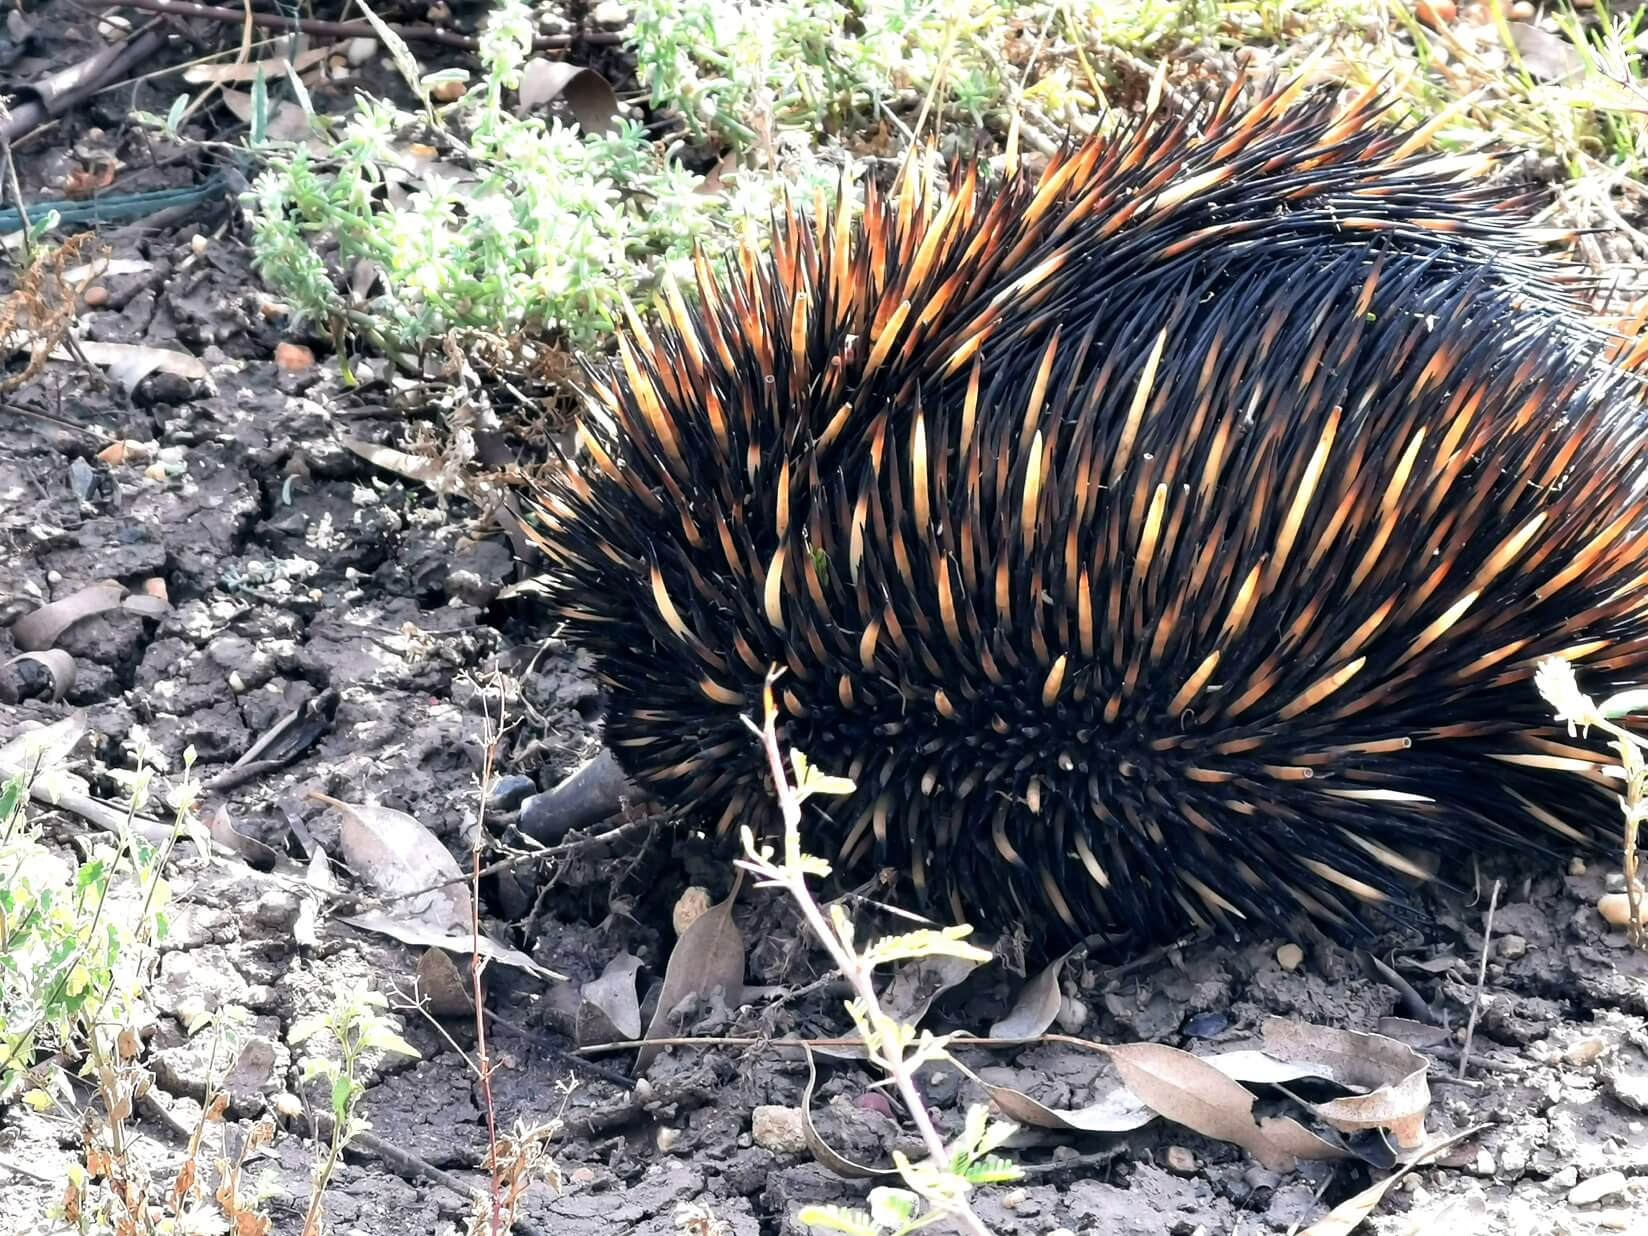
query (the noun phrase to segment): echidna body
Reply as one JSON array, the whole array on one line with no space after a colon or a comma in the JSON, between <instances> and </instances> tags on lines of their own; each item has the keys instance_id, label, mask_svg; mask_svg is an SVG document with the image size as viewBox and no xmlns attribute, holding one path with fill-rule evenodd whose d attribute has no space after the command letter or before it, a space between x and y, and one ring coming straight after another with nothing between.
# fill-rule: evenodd
<instances>
[{"instance_id":1,"label":"echidna body","mask_svg":"<svg viewBox=\"0 0 1648 1236\"><path fill-rule=\"evenodd\" d=\"M894 866L928 908L1052 944L1094 934L1173 939L1199 926L1280 923L1306 912L1341 936L1366 931L1368 904L1402 914L1421 852L1562 846L1602 834L1616 811L1595 753L1554 724L1531 679L1541 657L1567 656L1595 690L1648 677L1648 555L1642 483L1644 422L1636 380L1541 256L1524 204L1478 178L1485 161L1419 155L1428 135L1383 125L1377 98L1295 100L1296 86L1241 107L1234 89L1200 121L1162 114L990 184L969 166L942 193L917 171L854 219L844 206L781 219L768 256L749 251L725 282L701 267L696 305L674 296L655 330L634 326L579 433L580 458L542 494L552 610L595 659L608 694L607 744L634 781L686 817L726 830L776 819L762 752L748 727L775 664L782 743L857 784L851 796L810 799L807 847L838 863Z\"/></svg>"}]
</instances>

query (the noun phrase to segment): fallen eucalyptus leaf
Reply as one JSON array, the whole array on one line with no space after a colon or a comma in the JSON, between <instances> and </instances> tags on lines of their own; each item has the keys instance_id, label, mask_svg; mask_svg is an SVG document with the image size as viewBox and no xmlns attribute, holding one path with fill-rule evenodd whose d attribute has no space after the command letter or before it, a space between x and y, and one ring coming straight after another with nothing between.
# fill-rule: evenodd
<instances>
[{"instance_id":1,"label":"fallen eucalyptus leaf","mask_svg":"<svg viewBox=\"0 0 1648 1236\"><path fill-rule=\"evenodd\" d=\"M28 774L36 770L46 773L65 765L74 748L87 733L88 715L84 709L78 709L66 717L51 724L22 732L0 747L0 776Z\"/></svg>"},{"instance_id":2,"label":"fallen eucalyptus leaf","mask_svg":"<svg viewBox=\"0 0 1648 1236\"><path fill-rule=\"evenodd\" d=\"M879 1169L866 1166L849 1159L834 1150L817 1130L811 1118L812 1098L817 1078L814 1050L809 1044L802 1042L808 1068L808 1078L800 1103L804 1137L816 1161L840 1178L850 1180L882 1180L898 1178L900 1174L896 1169Z\"/></svg>"},{"instance_id":3,"label":"fallen eucalyptus leaf","mask_svg":"<svg viewBox=\"0 0 1648 1236\"><path fill-rule=\"evenodd\" d=\"M1267 1169L1288 1173L1295 1168L1295 1155L1273 1143L1253 1115L1254 1094L1201 1058L1159 1043L1136 1043L1105 1048L1126 1087L1157 1113L1193 1131L1243 1147Z\"/></svg>"},{"instance_id":4,"label":"fallen eucalyptus leaf","mask_svg":"<svg viewBox=\"0 0 1648 1236\"><path fill-rule=\"evenodd\" d=\"M990 1026L989 1037L993 1039L1033 1039L1046 1032L1058 1015L1062 1000L1059 976L1073 949L1060 956L1026 983L1008 1016Z\"/></svg>"},{"instance_id":5,"label":"fallen eucalyptus leaf","mask_svg":"<svg viewBox=\"0 0 1648 1236\"><path fill-rule=\"evenodd\" d=\"M479 938L479 948L471 935L451 935L434 930L424 923L396 918L381 911L372 911L360 914L342 917L338 920L359 929L384 935L416 947L436 947L467 956L476 952L489 960L521 969L545 980L566 981L566 976L546 969L520 950L501 945L484 935Z\"/></svg>"},{"instance_id":6,"label":"fallen eucalyptus leaf","mask_svg":"<svg viewBox=\"0 0 1648 1236\"><path fill-rule=\"evenodd\" d=\"M1424 1121L1429 1108L1428 1060L1410 1047L1386 1036L1335 1029L1273 1017L1266 1020L1261 1031L1269 1052L1296 1062L1306 1061L1323 1069L1323 1075L1345 1086L1368 1088L1368 1093L1324 1102L1314 1108L1315 1114L1339 1131L1348 1133L1373 1128L1388 1129L1402 1148L1411 1149L1424 1143Z\"/></svg>"},{"instance_id":7,"label":"fallen eucalyptus leaf","mask_svg":"<svg viewBox=\"0 0 1648 1236\"><path fill-rule=\"evenodd\" d=\"M645 1039L663 1038L673 1029L673 1014L690 996L704 1001L720 991L729 1005L739 1002L743 991L746 961L743 940L732 913L737 892L737 885L727 899L707 909L680 937L670 955L662 987ZM641 1077L661 1049L650 1042L639 1049L634 1069L634 1076Z\"/></svg>"},{"instance_id":8,"label":"fallen eucalyptus leaf","mask_svg":"<svg viewBox=\"0 0 1648 1236\"><path fill-rule=\"evenodd\" d=\"M78 350L87 360L107 370L110 377L128 394L132 393L144 378L157 371L163 371L190 380L210 384L210 371L202 361L187 353L153 345L81 340L77 344ZM72 353L60 347L51 354L55 360L72 359Z\"/></svg>"},{"instance_id":9,"label":"fallen eucalyptus leaf","mask_svg":"<svg viewBox=\"0 0 1648 1236\"><path fill-rule=\"evenodd\" d=\"M370 889L391 900L396 915L423 921L435 930L468 929L471 918L471 900L462 869L446 847L411 815L375 804L355 805L311 790L308 796L341 812L340 848L345 862ZM430 890L429 886L442 880L453 880Z\"/></svg>"},{"instance_id":10,"label":"fallen eucalyptus leaf","mask_svg":"<svg viewBox=\"0 0 1648 1236\"><path fill-rule=\"evenodd\" d=\"M1457 1144L1481 1131L1485 1126L1479 1125L1464 1130L1450 1137L1430 1143L1422 1148L1398 1171L1341 1203L1302 1232L1299 1236L1347 1236L1368 1217L1391 1188L1411 1172Z\"/></svg>"},{"instance_id":11,"label":"fallen eucalyptus leaf","mask_svg":"<svg viewBox=\"0 0 1648 1236\"><path fill-rule=\"evenodd\" d=\"M40 665L50 678L52 685L51 703L60 702L72 688L76 679L76 665L73 657L61 649L47 649L42 651L23 652L4 662L4 668L26 662Z\"/></svg>"},{"instance_id":12,"label":"fallen eucalyptus leaf","mask_svg":"<svg viewBox=\"0 0 1648 1236\"><path fill-rule=\"evenodd\" d=\"M100 583L86 587L23 615L12 626L12 640L21 651L34 652L51 648L67 630L85 619L114 610L124 610L148 619L160 618L171 609L167 603L145 594L132 594L119 583Z\"/></svg>"},{"instance_id":13,"label":"fallen eucalyptus leaf","mask_svg":"<svg viewBox=\"0 0 1648 1236\"><path fill-rule=\"evenodd\" d=\"M344 52L348 43L340 42L304 51L292 59L282 56L241 63L209 63L190 66L183 73L183 81L193 84L254 81L260 69L269 80L285 74L289 68L301 73L315 65L323 63L331 54Z\"/></svg>"},{"instance_id":14,"label":"fallen eucalyptus leaf","mask_svg":"<svg viewBox=\"0 0 1648 1236\"><path fill-rule=\"evenodd\" d=\"M428 1012L436 1018L449 1020L473 1016L474 1008L470 985L465 980L450 956L442 947L430 947L420 956L417 972L417 990Z\"/></svg>"},{"instance_id":15,"label":"fallen eucalyptus leaf","mask_svg":"<svg viewBox=\"0 0 1648 1236\"><path fill-rule=\"evenodd\" d=\"M578 125L586 134L597 135L614 131L619 117L619 101L611 85L598 71L564 62L534 58L523 68L518 91L519 106L522 113L534 111L558 99L564 99Z\"/></svg>"},{"instance_id":16,"label":"fallen eucalyptus leaf","mask_svg":"<svg viewBox=\"0 0 1648 1236\"><path fill-rule=\"evenodd\" d=\"M575 1019L575 1037L580 1046L635 1040L641 1035L641 1016L635 977L641 965L641 959L622 951L608 963L600 977L583 985L580 992L580 1002Z\"/></svg>"}]
</instances>

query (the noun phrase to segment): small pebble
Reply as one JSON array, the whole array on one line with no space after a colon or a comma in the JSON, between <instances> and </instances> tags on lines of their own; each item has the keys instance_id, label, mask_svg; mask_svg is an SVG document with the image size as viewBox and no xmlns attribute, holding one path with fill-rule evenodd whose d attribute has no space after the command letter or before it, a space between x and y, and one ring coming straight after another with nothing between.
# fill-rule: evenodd
<instances>
[{"instance_id":1,"label":"small pebble","mask_svg":"<svg viewBox=\"0 0 1648 1236\"><path fill-rule=\"evenodd\" d=\"M1631 1211L1624 1209L1610 1209L1598 1213L1595 1218L1598 1229L1610 1231L1628 1231L1633 1230L1635 1217Z\"/></svg>"},{"instance_id":2,"label":"small pebble","mask_svg":"<svg viewBox=\"0 0 1648 1236\"><path fill-rule=\"evenodd\" d=\"M1515 1142L1502 1148L1500 1159L1500 1166L1506 1174L1513 1177L1519 1176L1525 1172L1528 1164L1527 1148Z\"/></svg>"},{"instance_id":3,"label":"small pebble","mask_svg":"<svg viewBox=\"0 0 1648 1236\"><path fill-rule=\"evenodd\" d=\"M1593 1062L1602 1054L1606 1047L1606 1041L1598 1036L1587 1036L1576 1041L1568 1046L1562 1056L1570 1065L1581 1066Z\"/></svg>"},{"instance_id":4,"label":"small pebble","mask_svg":"<svg viewBox=\"0 0 1648 1236\"><path fill-rule=\"evenodd\" d=\"M1576 1206L1590 1205L1623 1194L1628 1186L1628 1180L1621 1171L1609 1171L1579 1182L1569 1189L1567 1197L1570 1204Z\"/></svg>"},{"instance_id":5,"label":"small pebble","mask_svg":"<svg viewBox=\"0 0 1648 1236\"><path fill-rule=\"evenodd\" d=\"M1434 29L1440 30L1452 25L1458 17L1457 5L1454 0L1420 0L1413 11L1419 20Z\"/></svg>"},{"instance_id":6,"label":"small pebble","mask_svg":"<svg viewBox=\"0 0 1648 1236\"><path fill-rule=\"evenodd\" d=\"M804 1130L803 1114L800 1109L774 1105L764 1105L755 1107L752 1117L751 1134L756 1145L778 1154L800 1154L807 1146Z\"/></svg>"},{"instance_id":7,"label":"small pebble","mask_svg":"<svg viewBox=\"0 0 1648 1236\"><path fill-rule=\"evenodd\" d=\"M190 246L193 253L197 256L203 255L209 247L210 243L209 238L203 234L197 233L190 238Z\"/></svg>"},{"instance_id":8,"label":"small pebble","mask_svg":"<svg viewBox=\"0 0 1648 1236\"><path fill-rule=\"evenodd\" d=\"M573 1184L588 1184L595 1180L596 1174L594 1169L585 1166L574 1169L569 1178Z\"/></svg>"},{"instance_id":9,"label":"small pebble","mask_svg":"<svg viewBox=\"0 0 1648 1236\"><path fill-rule=\"evenodd\" d=\"M166 582L162 577L146 577L141 586L141 591L146 595L161 601L170 603Z\"/></svg>"},{"instance_id":10,"label":"small pebble","mask_svg":"<svg viewBox=\"0 0 1648 1236\"><path fill-rule=\"evenodd\" d=\"M1526 955L1528 951L1528 942L1525 937L1515 934L1507 934L1498 941L1497 948L1497 954L1501 959L1512 960L1520 958Z\"/></svg>"},{"instance_id":11,"label":"small pebble","mask_svg":"<svg viewBox=\"0 0 1648 1236\"><path fill-rule=\"evenodd\" d=\"M1572 877L1579 877L1585 875L1587 870L1587 866L1583 858L1576 856L1571 859L1568 866L1568 875Z\"/></svg>"},{"instance_id":12,"label":"small pebble","mask_svg":"<svg viewBox=\"0 0 1648 1236\"><path fill-rule=\"evenodd\" d=\"M168 472L166 466L162 463L156 462L145 468L144 475L147 479L164 482L168 479Z\"/></svg>"},{"instance_id":13,"label":"small pebble","mask_svg":"<svg viewBox=\"0 0 1648 1236\"><path fill-rule=\"evenodd\" d=\"M449 21L452 15L451 11L445 0L436 0L426 11L427 19L432 23L440 24Z\"/></svg>"},{"instance_id":14,"label":"small pebble","mask_svg":"<svg viewBox=\"0 0 1648 1236\"><path fill-rule=\"evenodd\" d=\"M1089 1012L1087 1005L1081 1000L1067 994L1062 997L1056 1020L1061 1030L1070 1035L1078 1034L1087 1023Z\"/></svg>"},{"instance_id":15,"label":"small pebble","mask_svg":"<svg viewBox=\"0 0 1648 1236\"><path fill-rule=\"evenodd\" d=\"M866 1091L858 1096L854 1101L854 1105L863 1110L874 1111L889 1119L894 1119L893 1107L887 1097L879 1091Z\"/></svg>"},{"instance_id":16,"label":"small pebble","mask_svg":"<svg viewBox=\"0 0 1648 1236\"><path fill-rule=\"evenodd\" d=\"M280 368L289 372L298 372L313 366L315 362L314 352L306 346L282 340L275 348L274 357L276 363Z\"/></svg>"},{"instance_id":17,"label":"small pebble","mask_svg":"<svg viewBox=\"0 0 1648 1236\"><path fill-rule=\"evenodd\" d=\"M348 41L346 48L346 58L349 64L359 66L365 63L378 53L378 44L376 39L369 37L357 37Z\"/></svg>"},{"instance_id":18,"label":"small pebble","mask_svg":"<svg viewBox=\"0 0 1648 1236\"><path fill-rule=\"evenodd\" d=\"M592 10L591 15L595 23L609 29L615 29L625 26L629 21L629 13L627 7L619 0L602 0Z\"/></svg>"},{"instance_id":19,"label":"small pebble","mask_svg":"<svg viewBox=\"0 0 1648 1236\"><path fill-rule=\"evenodd\" d=\"M1198 1165L1195 1156L1188 1148L1177 1145L1169 1145L1165 1152L1165 1165L1168 1171L1178 1175L1192 1175L1197 1171Z\"/></svg>"},{"instance_id":20,"label":"small pebble","mask_svg":"<svg viewBox=\"0 0 1648 1236\"><path fill-rule=\"evenodd\" d=\"M109 299L109 293L106 287L99 285L95 285L86 289L82 298L87 307L96 308L106 304Z\"/></svg>"},{"instance_id":21,"label":"small pebble","mask_svg":"<svg viewBox=\"0 0 1648 1236\"><path fill-rule=\"evenodd\" d=\"M1303 949L1298 944L1291 943L1280 946L1276 954L1277 960L1283 969L1290 972L1296 970L1302 962L1304 955Z\"/></svg>"},{"instance_id":22,"label":"small pebble","mask_svg":"<svg viewBox=\"0 0 1648 1236\"><path fill-rule=\"evenodd\" d=\"M1555 1188L1566 1190L1574 1188L1578 1181L1578 1169L1572 1163L1559 1170L1550 1177L1550 1182Z\"/></svg>"},{"instance_id":23,"label":"small pebble","mask_svg":"<svg viewBox=\"0 0 1648 1236\"><path fill-rule=\"evenodd\" d=\"M438 102L447 103L454 102L463 97L467 89L467 82L456 78L448 78L435 82L430 88L430 97Z\"/></svg>"},{"instance_id":24,"label":"small pebble","mask_svg":"<svg viewBox=\"0 0 1648 1236\"><path fill-rule=\"evenodd\" d=\"M1022 1207L1028 1199L1028 1192L1022 1188L1014 1188L1002 1194L1000 1200L1002 1206L1010 1211L1015 1211Z\"/></svg>"},{"instance_id":25,"label":"small pebble","mask_svg":"<svg viewBox=\"0 0 1648 1236\"><path fill-rule=\"evenodd\" d=\"M1631 920L1631 911L1629 897L1625 892L1607 893L1598 900L1598 910L1602 918L1612 926L1626 926Z\"/></svg>"},{"instance_id":26,"label":"small pebble","mask_svg":"<svg viewBox=\"0 0 1648 1236\"><path fill-rule=\"evenodd\" d=\"M681 1139L681 1130L667 1126L662 1126L657 1129L655 1136L655 1142L658 1150L662 1153L668 1153Z\"/></svg>"},{"instance_id":27,"label":"small pebble","mask_svg":"<svg viewBox=\"0 0 1648 1236\"><path fill-rule=\"evenodd\" d=\"M1491 1153L1484 1148L1479 1150L1475 1160L1471 1166L1472 1173L1481 1177L1493 1177L1497 1170L1495 1161Z\"/></svg>"},{"instance_id":28,"label":"small pebble","mask_svg":"<svg viewBox=\"0 0 1648 1236\"><path fill-rule=\"evenodd\" d=\"M694 886L687 889L676 902L672 915L672 924L677 936L684 934L689 927L708 910L713 903L709 891L701 886Z\"/></svg>"}]
</instances>

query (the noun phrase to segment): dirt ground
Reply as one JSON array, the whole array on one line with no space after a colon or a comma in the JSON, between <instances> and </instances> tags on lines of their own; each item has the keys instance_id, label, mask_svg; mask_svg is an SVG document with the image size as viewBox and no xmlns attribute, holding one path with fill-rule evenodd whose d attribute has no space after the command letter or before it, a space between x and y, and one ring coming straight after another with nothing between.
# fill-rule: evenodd
<instances>
[{"instance_id":1,"label":"dirt ground","mask_svg":"<svg viewBox=\"0 0 1648 1236\"><path fill-rule=\"evenodd\" d=\"M89 618L60 641L79 666L69 697L56 704L20 675L0 713L0 740L85 708L102 766L121 767L139 731L175 766L191 744L210 779L305 699L335 710L319 739L297 762L210 797L240 830L290 855L295 831L337 853L339 817L308 792L407 811L463 857L477 823L488 720L504 701L515 726L499 746L499 774L548 787L595 749L600 704L586 664L501 588L521 577L510 542L471 508L367 465L340 440L404 442L409 420L381 383L348 389L326 361L293 372L274 361L288 324L265 316L236 213L220 199L166 221L104 227L102 237L125 268L83 317L87 340L158 344L204 360L209 382L154 372L129 394L73 363L57 362L0 406L0 600L54 600L95 581L162 582L172 609L158 621L123 613ZM1595 914L1608 872L1581 864L1483 872L1504 878L1468 1076L1455 1076L1481 949L1486 896L1438 901L1435 939L1391 939L1378 953L1408 985L1405 992L1349 952L1306 939L1300 964L1283 966L1275 939L1204 942L1125 971L1091 961L1067 967L1059 1030L1104 1042L1160 1041L1202 1053L1247 1045L1272 1014L1367 1032L1433 1019L1431 1134L1486 1126L1389 1195L1367 1232L1568 1233L1648 1231L1648 962ZM661 1236L679 1231L678 1206L700 1202L736 1236L793 1232L800 1204L862 1200L868 1185L835 1177L802 1148L752 1129L755 1108L799 1104L806 1065L771 1045L682 1047L664 1053L639 1091L569 1064L576 989L625 952L640 960L640 991L656 990L673 941L671 906L692 885L725 895L730 867L659 821L483 890L488 930L572 981L549 984L510 966L492 967L494 1095L500 1126L564 1119L553 1149L563 1183L534 1189L522 1217L554 1236ZM180 907L151 989L157 1018L147 1049L158 1104L191 1126L203 1092L207 1053L182 1025L199 1008L242 1009L247 1030L232 1076L232 1129L279 1109L281 1134L255 1162L279 1234L298 1232L317 1145L286 1097L305 1094L287 1033L341 984L368 979L384 991L411 989L419 949L327 919L315 944L297 940L298 899L276 881L185 857L174 877ZM998 1236L1283 1233L1308 1223L1384 1173L1373 1145L1365 1163L1307 1165L1287 1177L1258 1167L1238 1150L1159 1121L1127 1136L1026 1133L1012 1149L1027 1178L981 1195L979 1211ZM474 1187L487 1143L482 1101L466 1059L473 1028L400 1017L422 1060L374 1063L364 1112L380 1140ZM789 906L747 892L739 903L752 987L774 989L736 1009L712 1008L691 1031L710 1038L835 1037L849 1024ZM54 196L68 171L117 151L123 192L189 182L189 162L159 160L125 120L133 95L115 91L77 109L16 154L26 197ZM469 1203L407 1164L363 1151L341 1168L326 1205L333 1231L369 1236L454 1231ZM80 1143L75 1125L15 1105L0 1113L0 1233L39 1233ZM813 1104L820 1132L856 1161L885 1164L905 1137L861 1065L825 1061ZM958 1052L971 1070L1060 1107L1079 1108L1109 1076L1100 1054L1059 1043ZM998 963L949 994L926 1023L981 1032L1008 1009L1025 980ZM950 1132L981 1093L952 1068L925 1074L927 1097ZM176 1132L154 1119L140 1125L160 1175L182 1149ZM155 444L153 458L109 465L97 454L113 438ZM65 845L87 825L55 811L47 832ZM164 113L171 96L140 86L135 106ZM515 803L528 782L507 780L496 808ZM86 47L69 41L47 56L66 63ZM590 1058L627 1072L632 1052ZM0 663L15 650L0 626Z\"/></svg>"}]
</instances>

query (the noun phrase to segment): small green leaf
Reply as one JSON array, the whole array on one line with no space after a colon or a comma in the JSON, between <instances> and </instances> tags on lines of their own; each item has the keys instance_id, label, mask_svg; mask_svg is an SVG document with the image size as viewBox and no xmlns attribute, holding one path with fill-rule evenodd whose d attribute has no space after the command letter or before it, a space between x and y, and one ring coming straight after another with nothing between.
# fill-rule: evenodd
<instances>
[{"instance_id":1,"label":"small green leaf","mask_svg":"<svg viewBox=\"0 0 1648 1236\"><path fill-rule=\"evenodd\" d=\"M297 1019L287 1034L288 1045L296 1046L306 1041L320 1031L327 1028L327 1018L323 1015L311 1015Z\"/></svg>"},{"instance_id":2,"label":"small green leaf","mask_svg":"<svg viewBox=\"0 0 1648 1236\"><path fill-rule=\"evenodd\" d=\"M386 1025L374 1025L367 1028L362 1036L361 1043L363 1047L401 1055L413 1058L421 1058L421 1053Z\"/></svg>"},{"instance_id":3,"label":"small green leaf","mask_svg":"<svg viewBox=\"0 0 1648 1236\"><path fill-rule=\"evenodd\" d=\"M849 1236L878 1236L877 1231L869 1214L834 1205L824 1206L815 1205L802 1208L796 1215L797 1220L805 1226L818 1228L845 1233Z\"/></svg>"},{"instance_id":4,"label":"small green leaf","mask_svg":"<svg viewBox=\"0 0 1648 1236\"><path fill-rule=\"evenodd\" d=\"M334 1078L331 1090L331 1104L334 1117L340 1121L347 1120L349 1103L355 1092L356 1086L354 1080L341 1074Z\"/></svg>"},{"instance_id":5,"label":"small green leaf","mask_svg":"<svg viewBox=\"0 0 1648 1236\"><path fill-rule=\"evenodd\" d=\"M872 1221L882 1228L896 1228L908 1223L916 1216L920 1201L918 1196L908 1190L890 1187L878 1187L871 1190L868 1196Z\"/></svg>"},{"instance_id":6,"label":"small green leaf","mask_svg":"<svg viewBox=\"0 0 1648 1236\"><path fill-rule=\"evenodd\" d=\"M9 823L12 817L20 810L26 790L25 780L21 773L6 779L3 790L0 790L0 823Z\"/></svg>"},{"instance_id":7,"label":"small green leaf","mask_svg":"<svg viewBox=\"0 0 1648 1236\"><path fill-rule=\"evenodd\" d=\"M26 1091L22 1097L25 1104L33 1110L38 1112L47 1110L52 1104L52 1096L45 1089L35 1088Z\"/></svg>"},{"instance_id":8,"label":"small green leaf","mask_svg":"<svg viewBox=\"0 0 1648 1236\"><path fill-rule=\"evenodd\" d=\"M175 99L168 112L164 126L165 131L168 136L176 136L185 111L189 103L191 97L187 92Z\"/></svg>"},{"instance_id":9,"label":"small green leaf","mask_svg":"<svg viewBox=\"0 0 1648 1236\"><path fill-rule=\"evenodd\" d=\"M260 65L253 82L250 97L249 145L256 147L264 144L268 118L268 100L267 87L263 71Z\"/></svg>"},{"instance_id":10,"label":"small green leaf","mask_svg":"<svg viewBox=\"0 0 1648 1236\"><path fill-rule=\"evenodd\" d=\"M1023 1174L1019 1167L1008 1160L998 1157L992 1157L981 1160L965 1169L963 1174L968 1181L976 1185L1000 1183L1020 1179Z\"/></svg>"}]
</instances>

